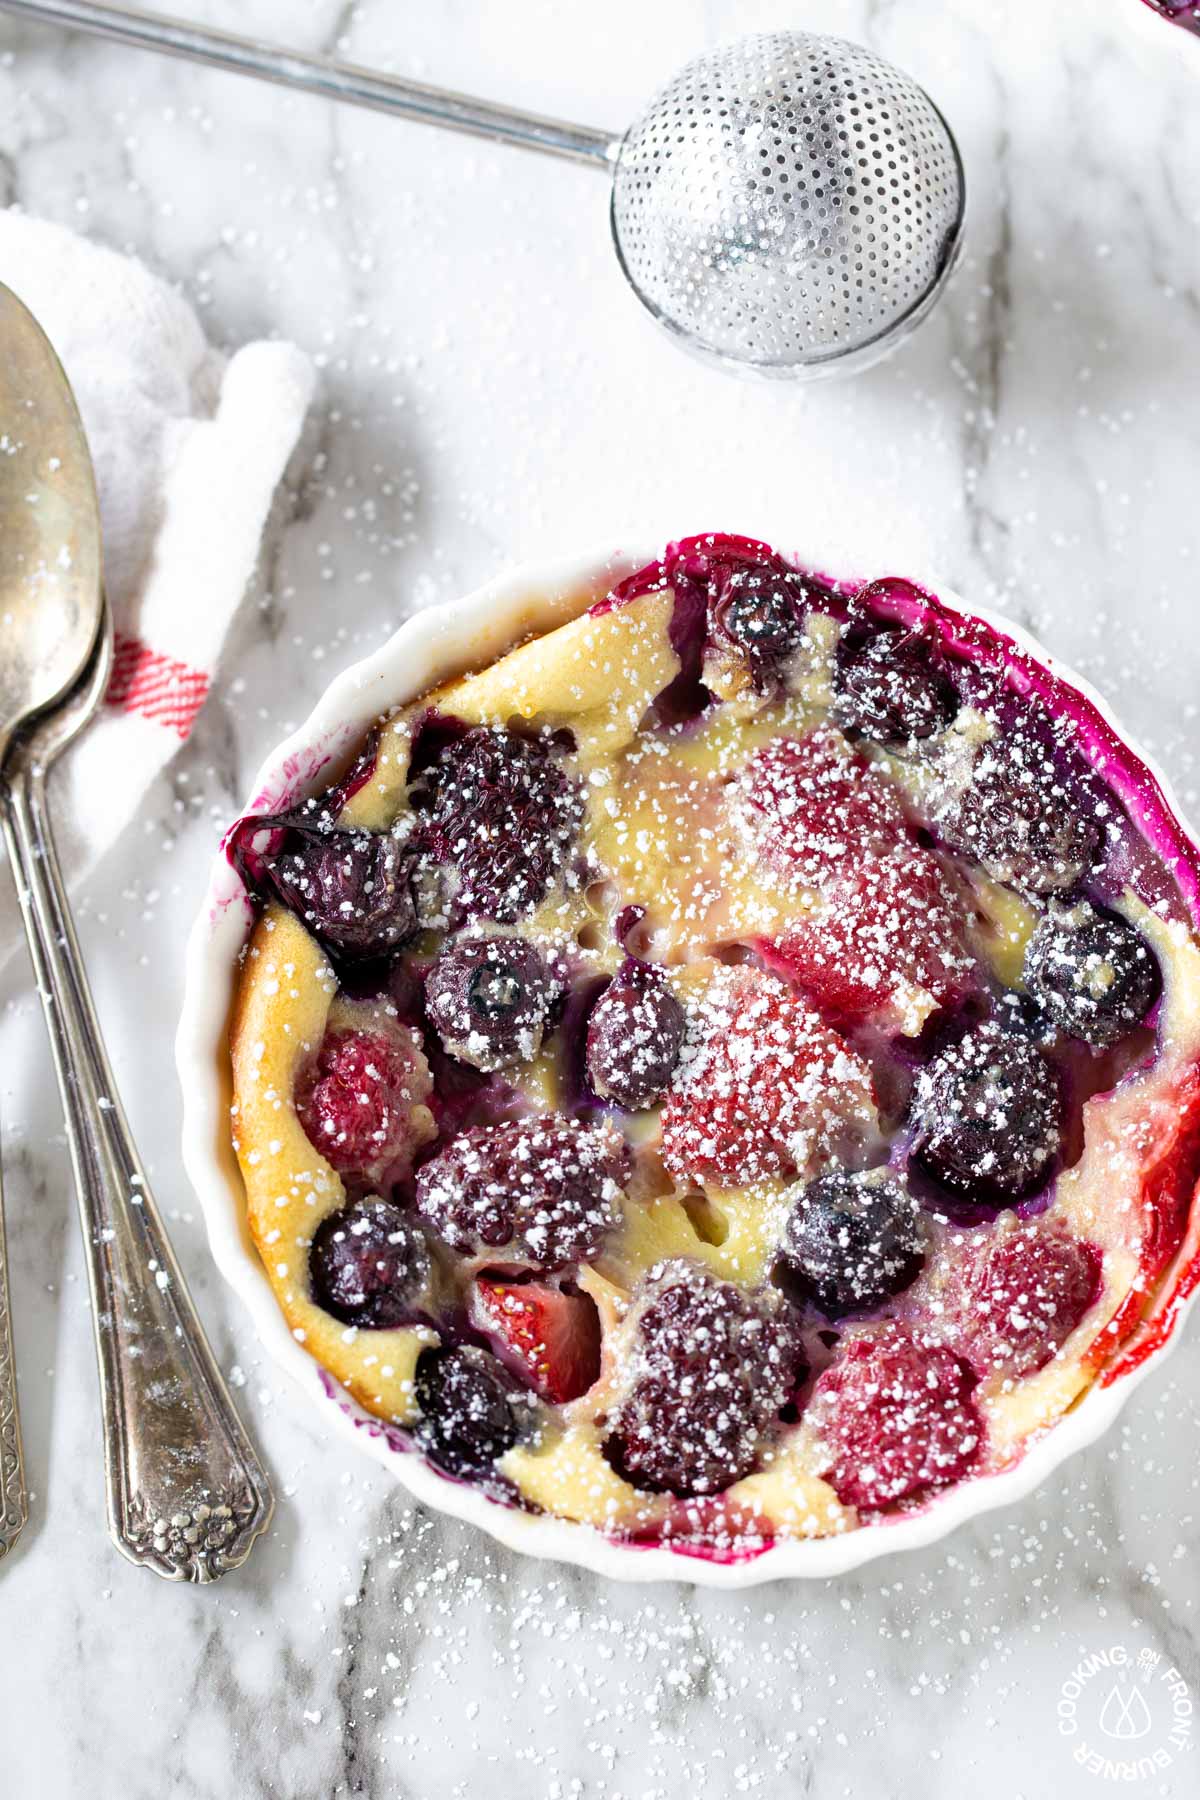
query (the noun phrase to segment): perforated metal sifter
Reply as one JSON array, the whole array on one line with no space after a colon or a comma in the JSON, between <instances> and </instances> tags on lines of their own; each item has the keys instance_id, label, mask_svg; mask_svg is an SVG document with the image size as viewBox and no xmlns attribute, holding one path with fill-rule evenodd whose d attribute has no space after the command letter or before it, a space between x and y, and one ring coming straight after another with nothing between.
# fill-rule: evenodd
<instances>
[{"instance_id":1,"label":"perforated metal sifter","mask_svg":"<svg viewBox=\"0 0 1200 1800\"><path fill-rule=\"evenodd\" d=\"M156 16L78 0L0 0L2 10L82 29L381 110L601 166L612 172L612 230L618 257L633 290L655 318L685 346L739 372L800 378L863 367L895 346L927 315L945 283L960 245L964 207L963 171L954 138L937 108L911 78L868 50L837 38L801 32L755 35L699 56L660 90L625 137L590 129Z\"/></svg>"}]
</instances>

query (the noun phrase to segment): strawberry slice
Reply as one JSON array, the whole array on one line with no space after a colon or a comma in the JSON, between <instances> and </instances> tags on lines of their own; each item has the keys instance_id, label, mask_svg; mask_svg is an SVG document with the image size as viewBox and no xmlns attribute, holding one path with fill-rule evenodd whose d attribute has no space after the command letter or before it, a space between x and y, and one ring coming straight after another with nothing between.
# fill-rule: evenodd
<instances>
[{"instance_id":1,"label":"strawberry slice","mask_svg":"<svg viewBox=\"0 0 1200 1800\"><path fill-rule=\"evenodd\" d=\"M669 1171L682 1178L736 1188L805 1169L824 1156L843 1153L878 1126L870 1069L804 998L775 977L749 967L721 969L707 990L662 1114L662 1156Z\"/></svg>"},{"instance_id":2,"label":"strawberry slice","mask_svg":"<svg viewBox=\"0 0 1200 1800\"><path fill-rule=\"evenodd\" d=\"M966 991L974 965L966 945L964 903L935 856L910 842L879 853L868 852L827 886L821 903L777 940L761 946L768 959L804 987L822 1010L847 1020L894 1017L903 1030L918 1030L931 1007L947 1004Z\"/></svg>"},{"instance_id":3,"label":"strawberry slice","mask_svg":"<svg viewBox=\"0 0 1200 1800\"><path fill-rule=\"evenodd\" d=\"M897 792L881 769L856 752L840 732L823 726L799 738L776 737L750 759L734 791L734 803L762 861L783 880L820 890L869 851L879 851L908 837L907 828Z\"/></svg>"},{"instance_id":4,"label":"strawberry slice","mask_svg":"<svg viewBox=\"0 0 1200 1800\"><path fill-rule=\"evenodd\" d=\"M532 1282L516 1283L481 1277L475 1281L470 1308L471 1323L488 1335L501 1358L534 1388L541 1398L553 1404L564 1404L582 1395L599 1378L601 1335L598 1311L588 1295L565 1293L548 1285Z\"/></svg>"}]
</instances>

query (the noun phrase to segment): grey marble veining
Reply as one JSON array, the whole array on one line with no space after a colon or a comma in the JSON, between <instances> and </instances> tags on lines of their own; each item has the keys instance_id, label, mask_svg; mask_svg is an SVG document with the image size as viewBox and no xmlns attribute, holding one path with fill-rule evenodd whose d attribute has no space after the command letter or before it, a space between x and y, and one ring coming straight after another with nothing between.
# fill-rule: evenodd
<instances>
[{"instance_id":1,"label":"grey marble veining","mask_svg":"<svg viewBox=\"0 0 1200 1800\"><path fill-rule=\"evenodd\" d=\"M464 590L509 561L622 533L662 538L712 526L766 534L867 572L928 572L1032 626L1111 695L1195 808L1200 559L1200 48L1123 0L1088 6L950 7L937 0L813 0L802 22L859 37L913 70L959 132L971 191L969 249L943 308L901 357L848 385L806 390L746 387L687 362L648 325L610 260L603 185L584 171L434 135L224 77L0 22L0 195L134 251L180 282L218 343L278 331L319 357L323 389L199 728L80 896L82 927L119 1077L191 1283L280 1486L277 1525L243 1572L209 1591L174 1590L123 1564L105 1539L91 1336L68 1171L40 1018L19 961L0 983L0 1104L33 1519L21 1551L0 1573L0 1794L7 1800L231 1800L232 1796L681 1800L690 1795L1088 1797L1107 1784L1074 1764L1055 1709L1080 1659L1115 1645L1156 1652L1200 1690L1200 1328L1138 1393L1118 1429L1031 1499L928 1550L843 1580L724 1596L673 1586L631 1591L508 1555L459 1525L415 1510L381 1470L325 1437L319 1420L269 1367L211 1264L175 1152L180 1109L166 1065L179 1000L181 949L213 846L266 750L304 714L338 667L377 644L411 609ZM603 124L620 124L685 55L726 33L781 22L768 0L617 0L587 11L536 0L399 8L378 0L181 0L178 10ZM1173 1798L1195 1792L1196 1753L1136 1785Z\"/></svg>"}]
</instances>

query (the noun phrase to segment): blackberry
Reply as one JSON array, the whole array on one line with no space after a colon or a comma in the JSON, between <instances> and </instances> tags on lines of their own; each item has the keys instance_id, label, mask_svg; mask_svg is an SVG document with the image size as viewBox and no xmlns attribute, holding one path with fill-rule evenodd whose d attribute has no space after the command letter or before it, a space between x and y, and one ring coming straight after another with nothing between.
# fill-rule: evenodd
<instances>
[{"instance_id":1,"label":"blackberry","mask_svg":"<svg viewBox=\"0 0 1200 1800\"><path fill-rule=\"evenodd\" d=\"M1100 822L1082 810L1045 753L1025 741L1009 740L999 752L988 746L975 761L968 786L944 812L937 823L953 847L977 858L994 878L1035 893L1049 893L1072 888L1095 862L1104 836Z\"/></svg>"},{"instance_id":2,"label":"blackberry","mask_svg":"<svg viewBox=\"0 0 1200 1800\"><path fill-rule=\"evenodd\" d=\"M556 995L556 986L546 962L534 946L516 937L488 937L468 940L445 948L426 976L425 993L428 1016L449 1055L486 1073L529 1061L539 1050L547 1017Z\"/></svg>"},{"instance_id":3,"label":"blackberry","mask_svg":"<svg viewBox=\"0 0 1200 1800\"><path fill-rule=\"evenodd\" d=\"M630 961L601 995L589 1019L586 1049L587 1074L593 1092L631 1111L656 1105L666 1093L682 1047L686 1023L685 1011L655 969Z\"/></svg>"},{"instance_id":4,"label":"blackberry","mask_svg":"<svg viewBox=\"0 0 1200 1800\"><path fill-rule=\"evenodd\" d=\"M833 1168L801 1190L787 1219L781 1247L780 1272L786 1285L813 1299L828 1318L872 1308L910 1285L924 1265L924 1252L919 1207L897 1179L881 1174L857 1174Z\"/></svg>"},{"instance_id":5,"label":"blackberry","mask_svg":"<svg viewBox=\"0 0 1200 1800\"><path fill-rule=\"evenodd\" d=\"M1111 1047L1143 1020L1162 988L1158 963L1143 937L1134 927L1116 915L1083 901L1069 908L1052 909L1031 936L1024 956L1024 980L1049 1025L1100 1048Z\"/></svg>"},{"instance_id":6,"label":"blackberry","mask_svg":"<svg viewBox=\"0 0 1200 1800\"><path fill-rule=\"evenodd\" d=\"M409 841L410 850L439 869L452 924L478 917L510 925L528 914L544 899L571 854L584 813L581 784L564 771L548 743L491 727L476 727L443 746L435 761L418 775L409 793L418 819Z\"/></svg>"},{"instance_id":7,"label":"blackberry","mask_svg":"<svg viewBox=\"0 0 1200 1800\"><path fill-rule=\"evenodd\" d=\"M1062 1105L1057 1076L1048 1061L1033 1043L988 1021L934 1057L918 1077L910 1115L915 1128L911 1155L946 1188L1000 1205L1010 1204L1031 1192L1045 1176L1060 1146Z\"/></svg>"},{"instance_id":8,"label":"blackberry","mask_svg":"<svg viewBox=\"0 0 1200 1800\"><path fill-rule=\"evenodd\" d=\"M517 1399L510 1381L496 1359L475 1346L426 1350L417 1361L415 1395L421 1416L415 1435L428 1458L445 1471L456 1476L476 1476L486 1473L497 1459L513 1447L519 1435Z\"/></svg>"},{"instance_id":9,"label":"blackberry","mask_svg":"<svg viewBox=\"0 0 1200 1800\"><path fill-rule=\"evenodd\" d=\"M863 641L853 643L839 658L835 681L837 692L833 713L838 724L883 743L896 744L929 738L951 722L958 710L959 698L953 683L934 661L929 641L917 634L900 630L880 630Z\"/></svg>"},{"instance_id":10,"label":"blackberry","mask_svg":"<svg viewBox=\"0 0 1200 1800\"><path fill-rule=\"evenodd\" d=\"M632 1163L623 1138L609 1126L591 1126L556 1115L468 1129L418 1172L415 1204L421 1217L443 1241L460 1253L495 1265L548 1271L593 1258L621 1217L620 1190Z\"/></svg>"},{"instance_id":11,"label":"blackberry","mask_svg":"<svg viewBox=\"0 0 1200 1800\"><path fill-rule=\"evenodd\" d=\"M363 1328L392 1329L410 1322L430 1275L430 1259L421 1231L394 1204L374 1196L351 1202L324 1220L314 1236L309 1262L313 1298L316 1304L343 1323Z\"/></svg>"},{"instance_id":12,"label":"blackberry","mask_svg":"<svg viewBox=\"0 0 1200 1800\"><path fill-rule=\"evenodd\" d=\"M765 1434L794 1387L801 1355L797 1334L778 1293L756 1299L699 1265L679 1259L657 1265L645 1279L634 1301L629 1386L613 1420L605 1451L617 1471L637 1488L686 1496L717 1494L752 1471L760 1458Z\"/></svg>"}]
</instances>

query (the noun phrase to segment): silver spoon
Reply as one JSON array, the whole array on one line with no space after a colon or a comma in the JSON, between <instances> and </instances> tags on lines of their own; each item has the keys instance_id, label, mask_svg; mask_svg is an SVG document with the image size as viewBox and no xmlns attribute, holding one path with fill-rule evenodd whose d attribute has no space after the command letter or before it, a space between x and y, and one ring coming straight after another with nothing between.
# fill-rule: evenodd
<instances>
[{"instance_id":1,"label":"silver spoon","mask_svg":"<svg viewBox=\"0 0 1200 1800\"><path fill-rule=\"evenodd\" d=\"M90 0L0 0L1 9L414 120L565 157L607 172L612 182L611 223L616 256L633 291L652 316L683 346L740 374L802 378L861 369L896 347L927 315L946 285L961 244L965 198L962 166L953 136L934 103L909 76L863 47L832 36L799 31L750 35L694 58L657 93L626 134L592 129L152 13Z\"/></svg>"},{"instance_id":2,"label":"silver spoon","mask_svg":"<svg viewBox=\"0 0 1200 1800\"><path fill-rule=\"evenodd\" d=\"M271 1517L273 1498L267 1477L235 1412L169 1244L124 1115L99 1029L47 816L46 773L90 718L104 695L111 663L111 623L103 596L99 516L87 444L67 379L34 318L8 289L0 285L0 764L0 813L57 1071L84 1232L100 1377L109 1528L121 1553L170 1579L209 1582L242 1562Z\"/></svg>"},{"instance_id":3,"label":"silver spoon","mask_svg":"<svg viewBox=\"0 0 1200 1800\"><path fill-rule=\"evenodd\" d=\"M29 1517L19 1412L19 1403L7 1271L7 1253L4 1225L2 1184L0 1184L0 1560L13 1548Z\"/></svg>"}]
</instances>

